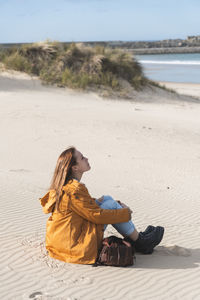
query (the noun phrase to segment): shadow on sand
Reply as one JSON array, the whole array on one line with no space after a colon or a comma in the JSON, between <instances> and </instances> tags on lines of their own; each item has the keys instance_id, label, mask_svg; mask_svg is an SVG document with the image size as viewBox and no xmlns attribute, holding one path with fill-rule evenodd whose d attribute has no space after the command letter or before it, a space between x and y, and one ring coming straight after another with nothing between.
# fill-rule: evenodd
<instances>
[{"instance_id":1,"label":"shadow on sand","mask_svg":"<svg viewBox=\"0 0 200 300\"><path fill-rule=\"evenodd\" d=\"M187 269L196 268L200 266L200 249L191 249L182 247L176 245L172 246L157 246L152 255L144 255L137 253L136 254L136 264L132 267L139 269L139 268L143 268L148 269L148 268L155 269Z\"/></svg>"}]
</instances>

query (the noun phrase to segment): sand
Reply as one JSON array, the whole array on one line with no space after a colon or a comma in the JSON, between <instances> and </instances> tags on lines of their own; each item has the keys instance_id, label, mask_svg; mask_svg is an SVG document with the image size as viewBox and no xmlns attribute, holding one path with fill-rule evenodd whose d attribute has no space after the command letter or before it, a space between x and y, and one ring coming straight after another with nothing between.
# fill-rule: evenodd
<instances>
[{"instance_id":1,"label":"sand","mask_svg":"<svg viewBox=\"0 0 200 300\"><path fill-rule=\"evenodd\" d=\"M93 93L80 93L69 90L42 86L38 80L17 72L1 72L0 77L0 121L1 141L0 154L1 158L0 177L1 187L0 238L0 276L1 280L0 291L0 299L66 299L70 300L81 299L184 299L200 299L200 223L199 219L200 201L199 181L200 175L200 104L191 99L173 98L170 94L149 96L150 101L123 101L103 99ZM136 255L136 265L127 268L101 267L94 268L86 265L68 264L49 258L44 247L45 227L48 216L43 214L38 200L48 188L58 155L69 145L74 145L88 158L92 169L81 178L94 198L108 194L128 204L133 209L133 220L138 230L143 230L148 224L165 226L164 239L152 255ZM111 224L105 234L117 234Z\"/></svg>"},{"instance_id":2,"label":"sand","mask_svg":"<svg viewBox=\"0 0 200 300\"><path fill-rule=\"evenodd\" d=\"M176 90L175 91L178 93L182 95L189 95L194 97L200 99L200 84L192 83L183 83L165 82L161 82L159 83L170 89Z\"/></svg>"}]
</instances>

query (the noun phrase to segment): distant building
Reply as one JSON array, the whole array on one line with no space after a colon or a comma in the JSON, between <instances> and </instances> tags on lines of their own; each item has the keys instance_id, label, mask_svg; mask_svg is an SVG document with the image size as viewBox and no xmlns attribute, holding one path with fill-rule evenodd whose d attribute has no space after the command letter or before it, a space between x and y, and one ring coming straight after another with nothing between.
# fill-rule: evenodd
<instances>
[{"instance_id":1,"label":"distant building","mask_svg":"<svg viewBox=\"0 0 200 300\"><path fill-rule=\"evenodd\" d=\"M200 35L196 35L198 36L189 36L187 37L187 41L192 42L200 41Z\"/></svg>"}]
</instances>

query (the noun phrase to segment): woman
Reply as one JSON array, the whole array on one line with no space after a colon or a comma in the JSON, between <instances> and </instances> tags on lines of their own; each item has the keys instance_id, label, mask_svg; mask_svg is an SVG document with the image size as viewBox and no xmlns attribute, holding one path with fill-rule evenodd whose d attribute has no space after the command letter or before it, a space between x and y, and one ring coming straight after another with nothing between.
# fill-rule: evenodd
<instances>
[{"instance_id":1,"label":"woman","mask_svg":"<svg viewBox=\"0 0 200 300\"><path fill-rule=\"evenodd\" d=\"M40 200L44 213L52 213L47 222L46 237L46 247L51 257L70 263L89 264L94 264L102 241L104 231L107 224L112 224L117 230L121 234L134 245L137 251L146 254L152 253L155 246L160 243L164 232L164 227L159 227L148 226L145 232L138 233L134 225L130 219L132 211L123 203L119 203L109 196L103 196L99 199L92 198L88 192L87 188L80 181L84 172L90 171L90 166L86 157L74 147L70 147L62 153L58 159L49 192Z\"/></svg>"}]
</instances>

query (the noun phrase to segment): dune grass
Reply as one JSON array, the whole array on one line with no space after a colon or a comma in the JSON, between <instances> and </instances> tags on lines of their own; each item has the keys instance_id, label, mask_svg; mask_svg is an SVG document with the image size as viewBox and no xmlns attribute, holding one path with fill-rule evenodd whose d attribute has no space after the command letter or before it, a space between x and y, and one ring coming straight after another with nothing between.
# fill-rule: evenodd
<instances>
[{"instance_id":1,"label":"dune grass","mask_svg":"<svg viewBox=\"0 0 200 300\"><path fill-rule=\"evenodd\" d=\"M165 85L158 82L152 81L154 80L149 80L150 85L153 86L157 87L164 90L174 94L177 94L177 92L173 89L166 87Z\"/></svg>"},{"instance_id":2,"label":"dune grass","mask_svg":"<svg viewBox=\"0 0 200 300\"><path fill-rule=\"evenodd\" d=\"M143 73L142 67L132 55L126 53L121 50L114 50L107 48L98 46L96 47L87 47L82 44L69 44L65 45L58 42L53 42L47 41L42 43L37 43L29 45L23 45L18 48L11 48L0 52L0 61L4 64L6 68L27 72L27 73L39 76L42 81L47 84L54 84L61 87L68 87L78 89L85 89L89 87L93 87L97 88L108 87L113 90L118 91L123 89L121 82L121 80L126 80L134 89L139 90L149 82Z\"/></svg>"}]
</instances>

